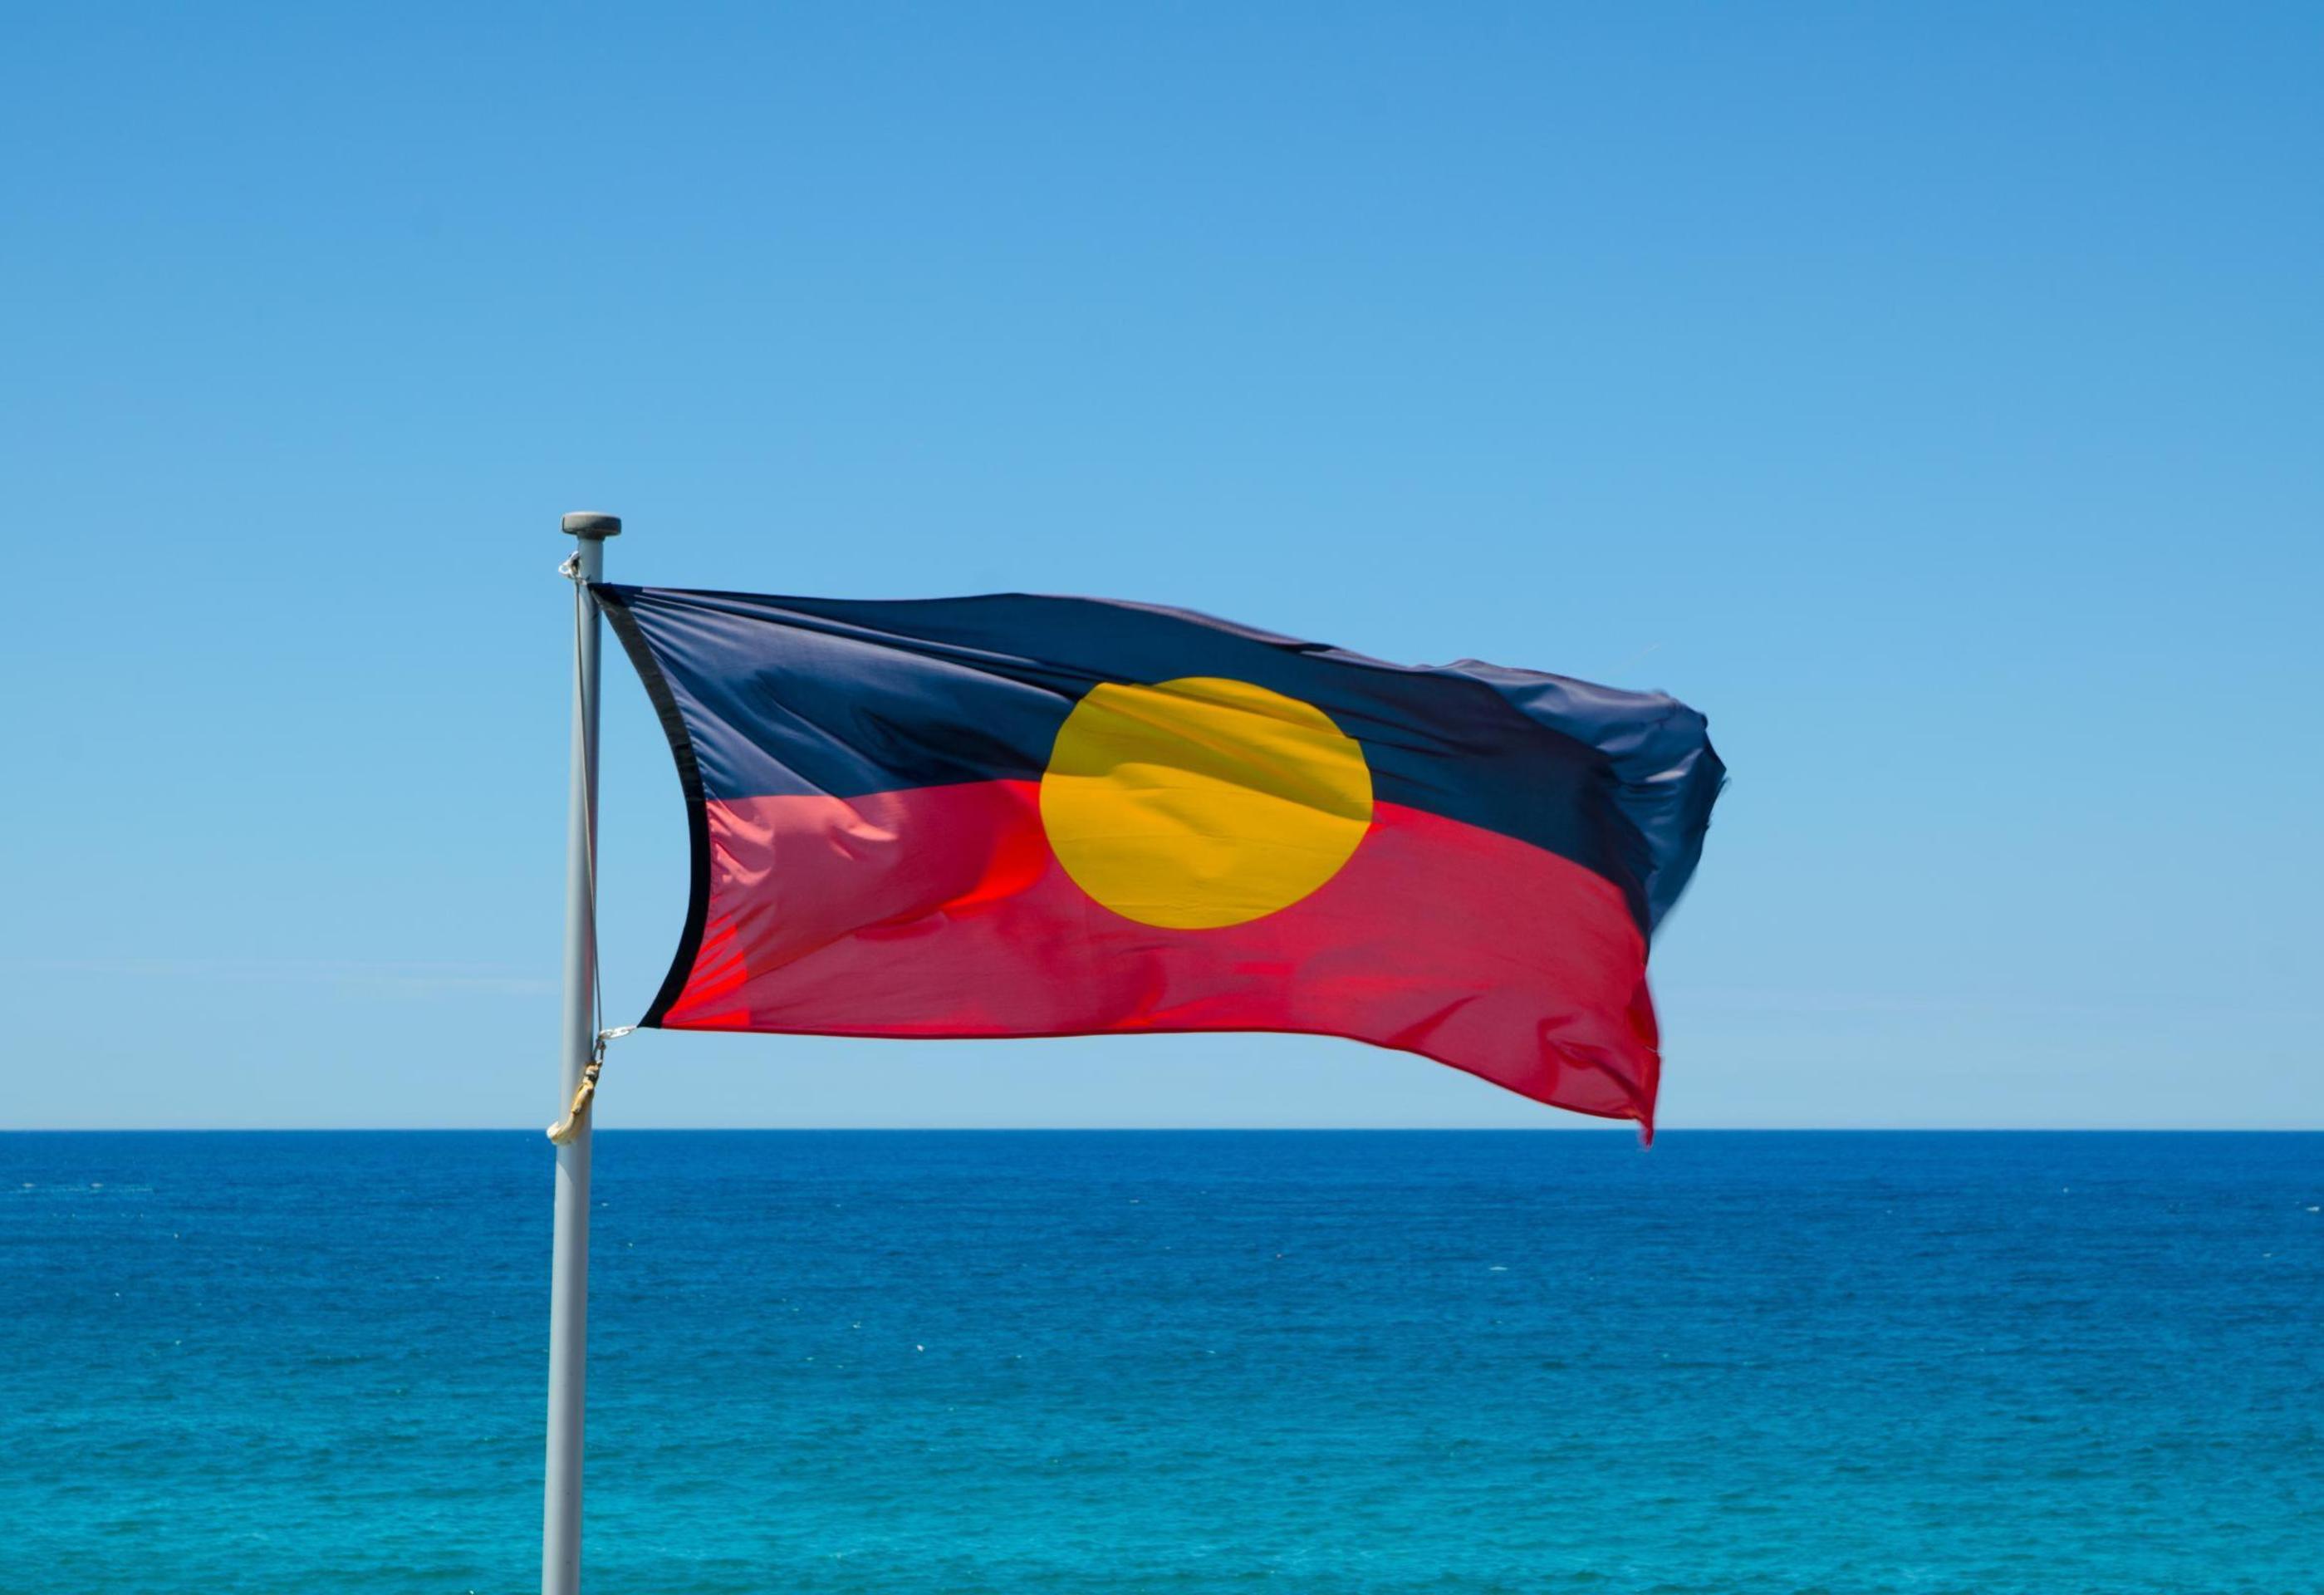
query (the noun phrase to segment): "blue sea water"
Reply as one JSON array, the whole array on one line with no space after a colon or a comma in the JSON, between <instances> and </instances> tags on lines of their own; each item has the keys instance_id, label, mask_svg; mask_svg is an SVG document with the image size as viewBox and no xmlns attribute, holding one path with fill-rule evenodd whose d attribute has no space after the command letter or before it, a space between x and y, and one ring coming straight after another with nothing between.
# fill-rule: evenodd
<instances>
[{"instance_id":1,"label":"blue sea water","mask_svg":"<svg viewBox=\"0 0 2324 1595\"><path fill-rule=\"evenodd\" d=\"M2324 1136L1672 1133L1647 1152L1625 1133L613 1133L598 1138L586 1568L599 1591L2317 1591L2324 1573ZM537 1583L550 1158L538 1135L437 1134L0 1135L0 1590L521 1591Z\"/></svg>"}]
</instances>

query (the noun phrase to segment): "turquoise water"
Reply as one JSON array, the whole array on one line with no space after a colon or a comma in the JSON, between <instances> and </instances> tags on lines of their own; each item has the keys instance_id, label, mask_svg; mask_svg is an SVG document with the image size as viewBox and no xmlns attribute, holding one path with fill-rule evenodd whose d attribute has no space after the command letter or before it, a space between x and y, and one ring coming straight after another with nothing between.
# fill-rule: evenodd
<instances>
[{"instance_id":1,"label":"turquoise water","mask_svg":"<svg viewBox=\"0 0 2324 1595\"><path fill-rule=\"evenodd\" d=\"M611 1134L599 1138L586 1569L598 1591L936 1590L2311 1591L2324 1580L2324 1136L1668 1134L1648 1153L1627 1134ZM538 1135L0 1135L0 1590L521 1590L536 1584L549 1158Z\"/></svg>"}]
</instances>

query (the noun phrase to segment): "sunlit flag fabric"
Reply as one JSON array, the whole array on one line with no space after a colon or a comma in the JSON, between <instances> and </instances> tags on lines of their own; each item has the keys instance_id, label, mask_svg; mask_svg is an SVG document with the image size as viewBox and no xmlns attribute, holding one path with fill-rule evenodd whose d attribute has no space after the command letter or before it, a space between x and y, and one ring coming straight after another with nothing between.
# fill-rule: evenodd
<instances>
[{"instance_id":1,"label":"sunlit flag fabric","mask_svg":"<svg viewBox=\"0 0 2324 1595\"><path fill-rule=\"evenodd\" d=\"M1019 594L932 601L838 601L598 585L593 590L644 681L674 750L687 805L693 856L689 914L673 967L642 1022L669 1028L902 1037L1013 1037L1165 1031L1262 1030L1342 1036L1434 1058L1547 1103L1652 1126L1660 1059L1646 970L1649 936L1693 871L1723 772L1700 715L1672 699L1485 664L1401 667L1168 608Z\"/></svg>"}]
</instances>

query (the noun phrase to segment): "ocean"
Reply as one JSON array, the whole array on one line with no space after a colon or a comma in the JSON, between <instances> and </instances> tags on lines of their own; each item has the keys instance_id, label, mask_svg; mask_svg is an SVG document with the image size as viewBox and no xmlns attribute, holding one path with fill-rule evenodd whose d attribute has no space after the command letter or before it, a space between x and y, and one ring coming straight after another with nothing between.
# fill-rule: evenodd
<instances>
[{"instance_id":1,"label":"ocean","mask_svg":"<svg viewBox=\"0 0 2324 1595\"><path fill-rule=\"evenodd\" d=\"M613 1132L598 1137L585 1578L598 1591L1502 1591L1674 1592L2318 1591L2324 1581L2324 1135L1670 1132L1647 1151L1628 1133ZM538 1133L0 1134L0 1591L520 1591L537 1587L551 1159Z\"/></svg>"}]
</instances>

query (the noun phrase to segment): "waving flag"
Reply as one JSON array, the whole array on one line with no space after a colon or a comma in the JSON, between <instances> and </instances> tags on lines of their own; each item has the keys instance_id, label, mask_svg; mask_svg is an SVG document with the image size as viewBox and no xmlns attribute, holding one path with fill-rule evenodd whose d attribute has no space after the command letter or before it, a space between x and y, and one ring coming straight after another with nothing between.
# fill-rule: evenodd
<instances>
[{"instance_id":1,"label":"waving flag","mask_svg":"<svg viewBox=\"0 0 2324 1595\"><path fill-rule=\"evenodd\" d=\"M687 802L693 857L689 917L672 969L642 1023L670 1028L917 1037L1038 1037L1155 1031L1260 1030L1337 1035L1429 1056L1547 1103L1651 1126L1660 1061L1646 968L1649 936L1692 874L1723 772L1700 715L1672 699L1477 663L1405 668L1162 607L1020 595L911 602L835 601L596 585L593 590L642 678L672 745Z\"/></svg>"}]
</instances>

